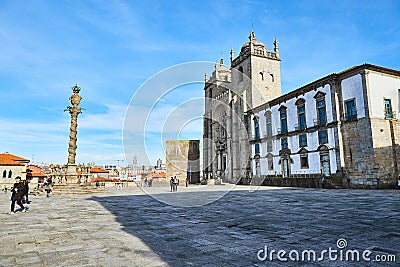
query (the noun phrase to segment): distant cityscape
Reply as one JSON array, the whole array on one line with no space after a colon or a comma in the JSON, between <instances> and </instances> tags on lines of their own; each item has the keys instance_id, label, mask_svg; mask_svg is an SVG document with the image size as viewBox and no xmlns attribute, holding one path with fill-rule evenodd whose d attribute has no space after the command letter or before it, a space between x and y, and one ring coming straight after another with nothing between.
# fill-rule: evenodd
<instances>
[{"instance_id":1,"label":"distant cityscape","mask_svg":"<svg viewBox=\"0 0 400 267\"><path fill-rule=\"evenodd\" d=\"M154 166L139 165L136 155L133 160L129 165L101 165L94 163L77 164L77 173L82 183L90 183L99 182L104 183L109 182L113 183L133 181L141 181L145 179L150 179L154 181L162 182L166 182L166 166L160 158ZM63 166L59 164L38 163L34 163L25 158L5 152L0 155L0 176L1 174L0 185L2 188L11 186L14 182L15 177L20 176L23 180L27 180L34 186L43 183L49 179L56 183L62 183L61 177L63 172Z\"/></svg>"}]
</instances>

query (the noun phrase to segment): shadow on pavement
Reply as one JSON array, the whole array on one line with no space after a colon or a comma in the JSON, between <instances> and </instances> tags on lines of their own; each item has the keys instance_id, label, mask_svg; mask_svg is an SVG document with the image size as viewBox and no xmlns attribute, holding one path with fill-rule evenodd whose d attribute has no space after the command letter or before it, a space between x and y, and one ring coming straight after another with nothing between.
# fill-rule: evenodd
<instances>
[{"instance_id":1,"label":"shadow on pavement","mask_svg":"<svg viewBox=\"0 0 400 267\"><path fill-rule=\"evenodd\" d=\"M345 238L351 248L367 249L372 246L389 249L394 253L400 251L400 236L398 228L400 209L399 193L384 191L321 190L305 189L297 190L289 189L250 192L246 191L233 191L211 204L195 207L179 207L167 205L147 195L139 195L92 197L88 200L95 200L112 213L126 232L141 239L149 247L165 262L172 266L250 266L256 264L264 264L257 259L257 252L266 245L274 250L309 249L322 250L331 247L336 248L336 241L340 238ZM165 198L176 197L183 199L200 199L207 196L208 192L182 192L165 194Z\"/></svg>"}]
</instances>

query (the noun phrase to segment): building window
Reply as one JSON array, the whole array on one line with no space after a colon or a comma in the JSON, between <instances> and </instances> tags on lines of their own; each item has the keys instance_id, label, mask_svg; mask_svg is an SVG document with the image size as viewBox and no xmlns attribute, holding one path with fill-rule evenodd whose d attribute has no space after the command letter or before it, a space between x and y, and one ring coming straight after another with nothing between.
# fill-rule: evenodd
<instances>
[{"instance_id":1,"label":"building window","mask_svg":"<svg viewBox=\"0 0 400 267\"><path fill-rule=\"evenodd\" d=\"M274 82L274 75L272 74L270 74L271 78L271 82Z\"/></svg>"},{"instance_id":2,"label":"building window","mask_svg":"<svg viewBox=\"0 0 400 267\"><path fill-rule=\"evenodd\" d=\"M255 139L260 139L260 133L259 124L258 120L254 120L254 127Z\"/></svg>"},{"instance_id":3,"label":"building window","mask_svg":"<svg viewBox=\"0 0 400 267\"><path fill-rule=\"evenodd\" d=\"M357 116L355 103L355 99L353 99L345 102L346 114L346 120L349 121L357 119Z\"/></svg>"},{"instance_id":4,"label":"building window","mask_svg":"<svg viewBox=\"0 0 400 267\"><path fill-rule=\"evenodd\" d=\"M300 157L300 167L303 168L309 168L308 159L308 154L301 154Z\"/></svg>"},{"instance_id":5,"label":"building window","mask_svg":"<svg viewBox=\"0 0 400 267\"><path fill-rule=\"evenodd\" d=\"M8 176L8 178L12 178L12 171L10 169Z\"/></svg>"},{"instance_id":6,"label":"building window","mask_svg":"<svg viewBox=\"0 0 400 267\"><path fill-rule=\"evenodd\" d=\"M391 101L390 99L384 99L385 113L385 118L393 118L393 114L392 110Z\"/></svg>"},{"instance_id":7,"label":"building window","mask_svg":"<svg viewBox=\"0 0 400 267\"><path fill-rule=\"evenodd\" d=\"M243 67L241 66L238 68L239 72L239 82L243 81Z\"/></svg>"},{"instance_id":8,"label":"building window","mask_svg":"<svg viewBox=\"0 0 400 267\"><path fill-rule=\"evenodd\" d=\"M283 134L287 133L288 129L287 128L287 116L286 109L285 107L281 107L280 110L281 129L281 134Z\"/></svg>"},{"instance_id":9,"label":"building window","mask_svg":"<svg viewBox=\"0 0 400 267\"><path fill-rule=\"evenodd\" d=\"M328 137L327 130L321 130L323 131L319 131L318 134L319 144L324 144L328 143Z\"/></svg>"},{"instance_id":10,"label":"building window","mask_svg":"<svg viewBox=\"0 0 400 267\"><path fill-rule=\"evenodd\" d=\"M267 152L272 152L272 142L273 141L269 140L267 142Z\"/></svg>"},{"instance_id":11,"label":"building window","mask_svg":"<svg viewBox=\"0 0 400 267\"><path fill-rule=\"evenodd\" d=\"M317 99L317 103L316 101L317 107L317 113L318 125L325 125L327 121L326 114L326 106L325 99Z\"/></svg>"},{"instance_id":12,"label":"building window","mask_svg":"<svg viewBox=\"0 0 400 267\"><path fill-rule=\"evenodd\" d=\"M305 100L302 98L301 98L296 101L296 102L298 118L298 126L296 130L302 130L306 128L306 122L305 105Z\"/></svg>"},{"instance_id":13,"label":"building window","mask_svg":"<svg viewBox=\"0 0 400 267\"><path fill-rule=\"evenodd\" d=\"M271 156L270 154L267 158L268 166L268 170L270 171L274 169L273 158L272 154Z\"/></svg>"},{"instance_id":14,"label":"building window","mask_svg":"<svg viewBox=\"0 0 400 267\"><path fill-rule=\"evenodd\" d=\"M299 136L299 147L306 147L307 145L307 136L306 134L302 134L300 135Z\"/></svg>"},{"instance_id":15,"label":"building window","mask_svg":"<svg viewBox=\"0 0 400 267\"><path fill-rule=\"evenodd\" d=\"M302 106L298 106L297 108L298 114L298 125L300 130L302 130L306 128L306 120L305 111L305 107L303 104Z\"/></svg>"},{"instance_id":16,"label":"building window","mask_svg":"<svg viewBox=\"0 0 400 267\"><path fill-rule=\"evenodd\" d=\"M398 91L398 111L400 111L400 88Z\"/></svg>"},{"instance_id":17,"label":"building window","mask_svg":"<svg viewBox=\"0 0 400 267\"><path fill-rule=\"evenodd\" d=\"M271 114L269 111L266 115L266 135L267 137L271 137L272 135L272 121Z\"/></svg>"},{"instance_id":18,"label":"building window","mask_svg":"<svg viewBox=\"0 0 400 267\"><path fill-rule=\"evenodd\" d=\"M286 138L282 138L281 141L281 149L287 149L288 147L288 139Z\"/></svg>"},{"instance_id":19,"label":"building window","mask_svg":"<svg viewBox=\"0 0 400 267\"><path fill-rule=\"evenodd\" d=\"M260 72L259 75L260 75L260 79L263 81L264 81L264 77L263 72Z\"/></svg>"},{"instance_id":20,"label":"building window","mask_svg":"<svg viewBox=\"0 0 400 267\"><path fill-rule=\"evenodd\" d=\"M7 171L5 170L4 169L2 177L5 178L7 177Z\"/></svg>"},{"instance_id":21,"label":"building window","mask_svg":"<svg viewBox=\"0 0 400 267\"><path fill-rule=\"evenodd\" d=\"M260 154L260 144L255 144L255 154Z\"/></svg>"}]
</instances>

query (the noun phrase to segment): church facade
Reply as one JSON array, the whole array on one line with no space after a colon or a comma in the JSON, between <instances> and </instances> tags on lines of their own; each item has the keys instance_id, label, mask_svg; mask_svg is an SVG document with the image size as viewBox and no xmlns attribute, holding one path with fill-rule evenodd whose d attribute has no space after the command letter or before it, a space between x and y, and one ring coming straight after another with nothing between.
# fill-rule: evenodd
<instances>
[{"instance_id":1,"label":"church facade","mask_svg":"<svg viewBox=\"0 0 400 267\"><path fill-rule=\"evenodd\" d=\"M283 95L281 91L280 74L280 62L278 42L274 40L274 48L271 52L264 44L256 40L254 32L250 33L249 42L244 44L237 58L231 50L231 67L225 67L222 61L218 64L210 77L205 79L205 105L203 147L203 171L205 178L219 178L226 182L300 186L318 186L376 188L394 188L399 178L400 134L400 123L395 117L400 108L400 71L367 64L357 66L324 77Z\"/></svg>"}]
</instances>

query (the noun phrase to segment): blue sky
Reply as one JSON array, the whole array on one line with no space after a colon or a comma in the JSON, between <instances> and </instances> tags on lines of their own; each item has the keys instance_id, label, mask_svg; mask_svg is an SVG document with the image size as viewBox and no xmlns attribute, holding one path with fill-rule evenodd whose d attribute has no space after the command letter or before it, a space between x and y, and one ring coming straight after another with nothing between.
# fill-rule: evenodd
<instances>
[{"instance_id":1,"label":"blue sky","mask_svg":"<svg viewBox=\"0 0 400 267\"><path fill-rule=\"evenodd\" d=\"M0 0L0 152L8 152L31 159L35 162L62 163L67 161L69 115L63 111L68 105L72 87L76 82L82 89L81 94L83 98L81 106L87 110L79 117L77 162L95 162L99 164L116 163L124 158L122 132L125 113L132 98L139 87L153 75L168 67L187 62L198 61L215 61L222 56L228 63L230 48L238 51L247 38L252 27L258 40L264 42L271 50L274 37L278 38L281 58L281 74L283 93L287 92L334 72L338 72L355 65L369 63L400 70L400 1L274 1L116 1L112 0L102 1L12 1ZM169 112L180 103L203 95L202 83L179 87L176 92L164 97L157 106L160 112L169 105ZM145 137L149 147L149 159L138 152L139 164L155 164L156 158L164 158L156 130ZM201 120L197 120L178 135L183 138L201 139ZM194 105L181 105L182 112L192 109ZM201 115L202 110L197 106L193 116ZM205 73L199 73L199 82ZM129 154L135 154L134 148Z\"/></svg>"}]
</instances>

